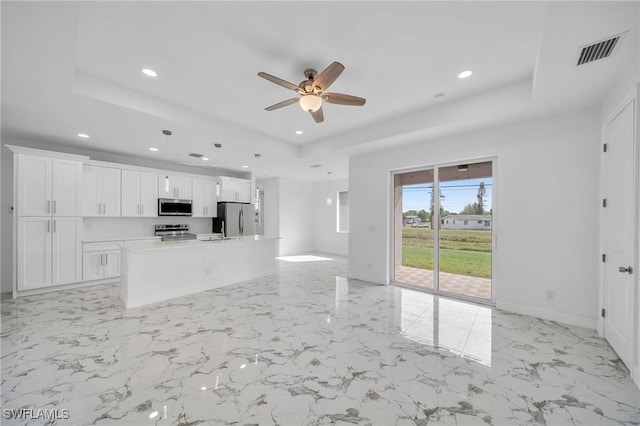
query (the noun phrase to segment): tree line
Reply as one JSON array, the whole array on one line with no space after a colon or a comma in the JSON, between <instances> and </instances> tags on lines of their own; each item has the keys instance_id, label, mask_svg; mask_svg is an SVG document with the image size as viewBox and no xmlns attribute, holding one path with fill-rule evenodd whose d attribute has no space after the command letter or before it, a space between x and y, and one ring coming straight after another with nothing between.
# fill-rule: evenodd
<instances>
[{"instance_id":1,"label":"tree line","mask_svg":"<svg viewBox=\"0 0 640 426\"><path fill-rule=\"evenodd\" d=\"M440 193L440 217L442 218L450 214L473 215L477 215L492 214L491 209L487 212L485 208L486 204L486 188L484 182L480 182L476 196L477 201L468 204L458 213L454 213L450 212L443 207L445 196ZM403 213L403 218L410 216L418 216L422 222L430 222L431 217L434 215L434 191L431 191L430 211L426 211L425 209L417 210L408 210Z\"/></svg>"}]
</instances>

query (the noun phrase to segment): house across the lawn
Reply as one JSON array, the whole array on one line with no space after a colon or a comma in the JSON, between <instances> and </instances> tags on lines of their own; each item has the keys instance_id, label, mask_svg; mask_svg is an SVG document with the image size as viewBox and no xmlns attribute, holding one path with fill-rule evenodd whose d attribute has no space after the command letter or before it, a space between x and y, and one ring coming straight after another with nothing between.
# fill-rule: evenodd
<instances>
[{"instance_id":1,"label":"house across the lawn","mask_svg":"<svg viewBox=\"0 0 640 426\"><path fill-rule=\"evenodd\" d=\"M491 215L447 215L442 220L443 222L442 227L445 229L458 229L481 230L490 230L492 218Z\"/></svg>"},{"instance_id":2,"label":"house across the lawn","mask_svg":"<svg viewBox=\"0 0 640 426\"><path fill-rule=\"evenodd\" d=\"M407 215L409 216L405 216L403 219L404 224L410 224L417 223L421 222L421 218L419 216L411 215Z\"/></svg>"}]
</instances>

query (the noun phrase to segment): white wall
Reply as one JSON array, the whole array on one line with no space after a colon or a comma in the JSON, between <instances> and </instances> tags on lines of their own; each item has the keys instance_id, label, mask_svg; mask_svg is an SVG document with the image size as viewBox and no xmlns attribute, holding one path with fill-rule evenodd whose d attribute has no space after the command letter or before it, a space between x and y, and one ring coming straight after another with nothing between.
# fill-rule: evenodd
<instances>
[{"instance_id":1,"label":"white wall","mask_svg":"<svg viewBox=\"0 0 640 426\"><path fill-rule=\"evenodd\" d=\"M351 202L349 248L349 276L379 283L389 282L390 200L390 170L495 156L497 160L494 172L494 227L497 244L494 262L493 279L497 307L559 321L594 328L597 320L598 295L598 244L599 120L597 107L446 138L357 156L350 160L349 182ZM545 300L546 290L555 290L555 300ZM572 221L552 220L559 215L569 215Z\"/></svg>"},{"instance_id":2,"label":"white wall","mask_svg":"<svg viewBox=\"0 0 640 426\"><path fill-rule=\"evenodd\" d=\"M313 251L314 247L313 237L314 233L314 210L312 204L312 193L309 189L311 183L279 178L279 230L280 234L279 255L284 256L305 253Z\"/></svg>"},{"instance_id":3,"label":"white wall","mask_svg":"<svg viewBox=\"0 0 640 426\"><path fill-rule=\"evenodd\" d=\"M340 179L342 180L316 182L311 185L312 195L312 206L314 213L313 225L314 237L314 251L324 253L348 256L348 245L349 233L337 233L337 191L347 191L349 188L347 179ZM327 205L326 198L331 195L333 202L331 206Z\"/></svg>"}]
</instances>

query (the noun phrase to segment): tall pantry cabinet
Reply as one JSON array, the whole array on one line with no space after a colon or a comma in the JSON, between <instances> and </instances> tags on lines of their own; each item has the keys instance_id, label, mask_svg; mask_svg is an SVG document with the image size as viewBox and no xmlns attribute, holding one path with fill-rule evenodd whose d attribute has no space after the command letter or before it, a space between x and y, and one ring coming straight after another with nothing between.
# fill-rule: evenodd
<instances>
[{"instance_id":1,"label":"tall pantry cabinet","mask_svg":"<svg viewBox=\"0 0 640 426\"><path fill-rule=\"evenodd\" d=\"M8 146L14 153L14 202L16 218L16 275L17 291L32 290L57 285L73 283L82 281L82 187L83 163L88 157L18 147Z\"/></svg>"}]
</instances>

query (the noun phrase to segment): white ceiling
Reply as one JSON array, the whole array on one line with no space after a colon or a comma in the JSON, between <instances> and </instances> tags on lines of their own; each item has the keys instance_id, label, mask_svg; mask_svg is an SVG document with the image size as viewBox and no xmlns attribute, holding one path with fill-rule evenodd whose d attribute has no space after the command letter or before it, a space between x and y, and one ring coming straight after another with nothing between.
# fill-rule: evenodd
<instances>
[{"instance_id":1,"label":"white ceiling","mask_svg":"<svg viewBox=\"0 0 640 426\"><path fill-rule=\"evenodd\" d=\"M310 180L324 179L328 170L336 177L347 177L349 154L431 138L528 117L598 104L625 68L638 59L638 2L269 2L2 2L2 124L3 136L16 135L135 156L188 162L190 151L205 154L222 167L243 171L241 164L257 167L254 153L261 153L260 174ZM256 76L261 70L296 84L303 80L305 68L323 69L333 61L341 61L347 68L329 90L367 98L365 107L324 105L325 122L318 124L296 105L270 112L263 108L292 97L296 94ZM623 32L628 32L612 57L577 68L575 64L580 46ZM140 72L144 66L158 71L158 78L148 78ZM456 75L466 69L474 70L471 78L460 80ZM162 129L172 129L168 154ZM444 91L444 101L436 103L433 95ZM76 138L77 132L89 133L90 140ZM161 149L154 154L147 149L153 145ZM224 144L216 153L213 143ZM324 165L312 170L310 164Z\"/></svg>"}]
</instances>

